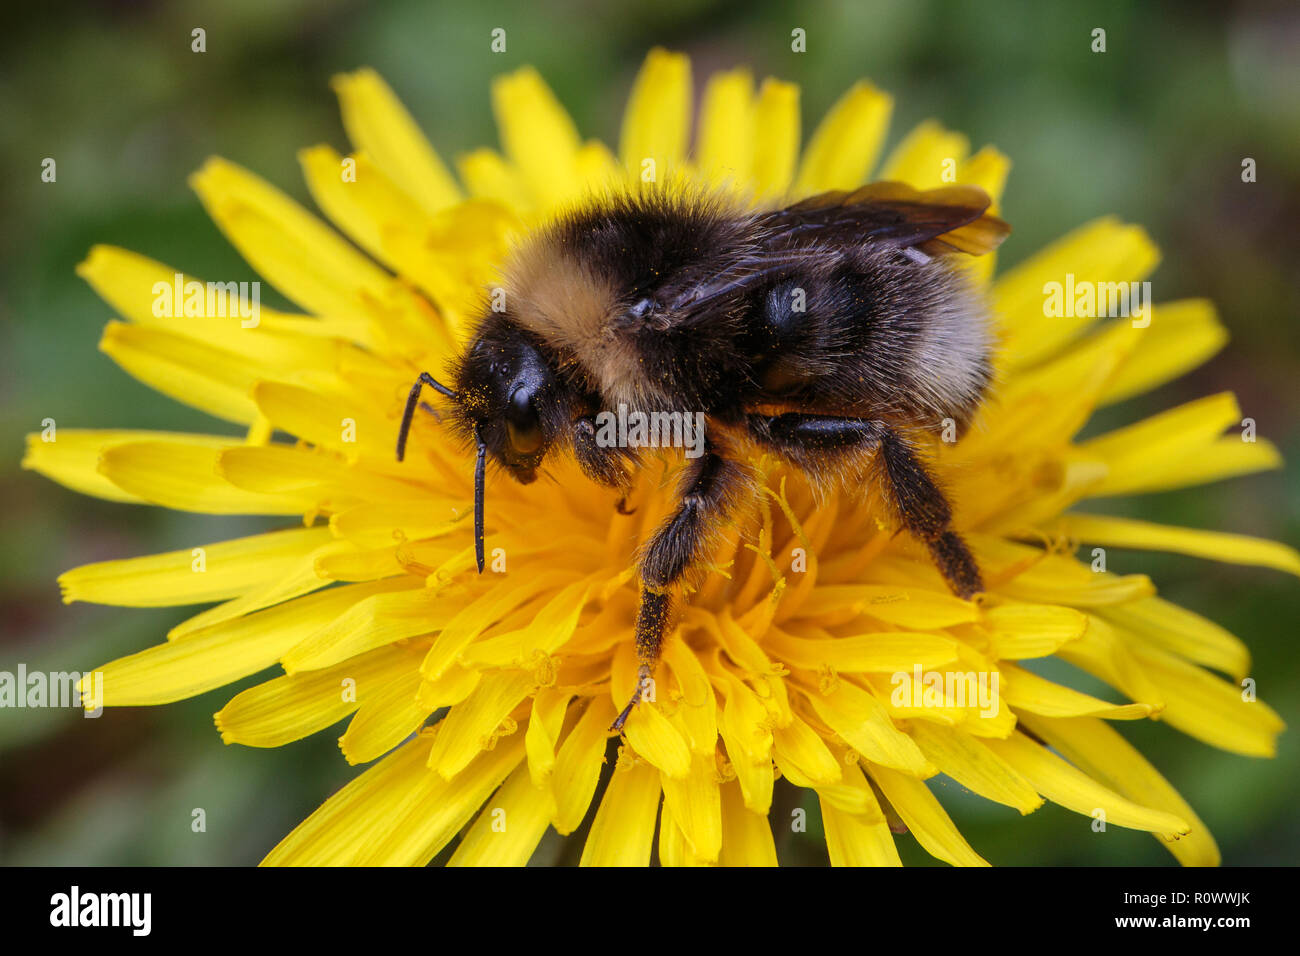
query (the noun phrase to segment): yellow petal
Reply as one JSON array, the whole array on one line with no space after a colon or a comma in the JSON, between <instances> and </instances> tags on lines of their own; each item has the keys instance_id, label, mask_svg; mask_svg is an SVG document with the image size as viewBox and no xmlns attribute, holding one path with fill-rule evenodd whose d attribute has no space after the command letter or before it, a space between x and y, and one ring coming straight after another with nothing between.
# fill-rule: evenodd
<instances>
[{"instance_id":1,"label":"yellow petal","mask_svg":"<svg viewBox=\"0 0 1300 956\"><path fill-rule=\"evenodd\" d=\"M359 547L381 550L395 541L419 541L429 548L434 542L424 540L443 537L457 530L472 513L472 498L443 497L431 493L424 502L373 502L355 505L330 516L330 527L337 537L351 541ZM446 542L448 549L454 546L453 542ZM416 547L413 543L409 549L414 552Z\"/></svg>"},{"instance_id":2,"label":"yellow petal","mask_svg":"<svg viewBox=\"0 0 1300 956\"><path fill-rule=\"evenodd\" d=\"M799 89L797 85L768 78L761 85L756 106L754 123L755 133L752 168L755 197L760 200L771 200L785 195L792 182L799 156L800 136Z\"/></svg>"},{"instance_id":3,"label":"yellow petal","mask_svg":"<svg viewBox=\"0 0 1300 956\"><path fill-rule=\"evenodd\" d=\"M930 630L978 620L979 614L974 604L951 595L917 588L907 588L885 585L828 585L815 588L799 610L801 616L815 617L839 610L852 610L889 623L920 630Z\"/></svg>"},{"instance_id":4,"label":"yellow petal","mask_svg":"<svg viewBox=\"0 0 1300 956\"><path fill-rule=\"evenodd\" d=\"M1050 532L1091 544L1133 549L1167 551L1232 563L1273 568L1300 576L1300 552L1284 544L1244 535L1169 526L1128 518L1087 514L1073 514L1064 516L1050 526Z\"/></svg>"},{"instance_id":5,"label":"yellow petal","mask_svg":"<svg viewBox=\"0 0 1300 956\"><path fill-rule=\"evenodd\" d=\"M763 641L768 650L789 665L812 669L827 666L844 673L880 672L885 673L910 669L915 664L928 668L941 666L956 660L956 642L943 636L911 632L883 632L831 639L802 639L775 630Z\"/></svg>"},{"instance_id":6,"label":"yellow petal","mask_svg":"<svg viewBox=\"0 0 1300 956\"><path fill-rule=\"evenodd\" d=\"M794 189L796 195L803 196L834 189L852 189L863 183L878 157L888 126L893 107L893 98L865 81L859 81L844 94L828 112L816 129L805 151Z\"/></svg>"},{"instance_id":7,"label":"yellow petal","mask_svg":"<svg viewBox=\"0 0 1300 956\"><path fill-rule=\"evenodd\" d=\"M334 337L369 343L368 324L351 317L335 317L327 320L283 313L259 303L257 325L246 325L253 316L239 314L239 305L251 312L251 288L244 297L222 282L226 308L208 311L205 287L202 315L190 316L175 313L176 282L180 282L182 308L186 298L184 291L189 281L201 281L176 269L128 250L101 244L92 247L85 260L77 265L76 271L124 320L195 339L207 345L220 341L222 349L256 358L272 367L316 367L331 361ZM171 308L154 310L161 300L171 303Z\"/></svg>"},{"instance_id":8,"label":"yellow petal","mask_svg":"<svg viewBox=\"0 0 1300 956\"><path fill-rule=\"evenodd\" d=\"M256 418L257 410L249 396L249 391L258 377L273 373L234 354L185 336L172 334L154 329L110 321L99 344L100 349L137 380L174 399L227 421L248 425Z\"/></svg>"},{"instance_id":9,"label":"yellow petal","mask_svg":"<svg viewBox=\"0 0 1300 956\"><path fill-rule=\"evenodd\" d=\"M882 816L875 819L851 815L835 807L822 797L820 806L831 866L889 866L902 867L891 831Z\"/></svg>"},{"instance_id":10,"label":"yellow petal","mask_svg":"<svg viewBox=\"0 0 1300 956\"><path fill-rule=\"evenodd\" d=\"M292 601L238 619L188 634L178 639L114 661L102 667L105 706L135 706L168 703L196 695L250 675L271 666L285 651L357 602L382 591L405 585L405 581L343 586Z\"/></svg>"},{"instance_id":11,"label":"yellow petal","mask_svg":"<svg viewBox=\"0 0 1300 956\"><path fill-rule=\"evenodd\" d=\"M1131 642L1122 639L1112 626L1099 616L1090 614L1088 628L1083 637L1063 647L1058 653L1061 658L1095 676L1127 695L1130 699L1147 704L1158 714L1166 707L1163 694L1155 685L1130 650Z\"/></svg>"},{"instance_id":12,"label":"yellow petal","mask_svg":"<svg viewBox=\"0 0 1300 956\"><path fill-rule=\"evenodd\" d=\"M611 777L587 837L580 862L581 866L646 866L650 863L656 821L660 800L660 773L654 766L628 757L620 760Z\"/></svg>"},{"instance_id":13,"label":"yellow petal","mask_svg":"<svg viewBox=\"0 0 1300 956\"><path fill-rule=\"evenodd\" d=\"M1118 494L1149 489L1152 475L1160 470L1156 463L1166 466L1206 453L1208 445L1218 440L1224 429L1240 420L1241 412L1234 395L1224 392L1169 409L1134 424L1117 429L1083 443L1080 450L1107 463L1111 474L1093 494Z\"/></svg>"},{"instance_id":14,"label":"yellow petal","mask_svg":"<svg viewBox=\"0 0 1300 956\"><path fill-rule=\"evenodd\" d=\"M217 465L224 447L230 447L230 441L196 436L174 435L164 440L144 441L115 445L104 450L99 459L99 471L120 488L150 502L178 510L214 514L246 514L299 515L316 510L321 501L310 489L280 494L263 494L236 488L220 476Z\"/></svg>"},{"instance_id":15,"label":"yellow petal","mask_svg":"<svg viewBox=\"0 0 1300 956\"><path fill-rule=\"evenodd\" d=\"M573 634L594 584L589 578L585 578L566 587L540 608L530 622L523 627L474 642L461 653L460 660L465 666L487 668L524 666L559 649Z\"/></svg>"},{"instance_id":16,"label":"yellow petal","mask_svg":"<svg viewBox=\"0 0 1300 956\"><path fill-rule=\"evenodd\" d=\"M1146 759L1114 729L1101 720L1092 718L1050 719L1029 715L1024 721L1030 729L1088 775L1107 784L1123 795L1143 805L1157 808L1187 821L1191 827L1190 833L1175 841L1161 841L1182 864L1190 866L1217 866L1220 861L1219 849L1208 829L1182 797Z\"/></svg>"},{"instance_id":17,"label":"yellow petal","mask_svg":"<svg viewBox=\"0 0 1300 956\"><path fill-rule=\"evenodd\" d=\"M201 603L234 597L268 579L280 576L301 559L303 554L330 540L329 529L322 527L283 530L156 555L84 565L58 577L65 604L77 601L135 607L155 607Z\"/></svg>"},{"instance_id":18,"label":"yellow petal","mask_svg":"<svg viewBox=\"0 0 1300 956\"><path fill-rule=\"evenodd\" d=\"M182 441L207 445L213 448L225 447L231 440L223 437L162 432L116 430L56 429L47 442L40 433L27 435L26 455L22 461L22 468L35 471L75 491L113 501L141 504L148 503L145 499L118 486L100 471L101 455L110 448L133 443L159 441L163 442Z\"/></svg>"},{"instance_id":19,"label":"yellow petal","mask_svg":"<svg viewBox=\"0 0 1300 956\"><path fill-rule=\"evenodd\" d=\"M400 271L403 263L393 256L393 251L385 236L385 230L404 225L427 228L429 220L413 202L412 198L386 177L366 154L344 157L328 146L321 145L299 151L298 157L308 188L316 204L334 224L373 257L394 271ZM351 163L350 171L344 166Z\"/></svg>"},{"instance_id":20,"label":"yellow petal","mask_svg":"<svg viewBox=\"0 0 1300 956\"><path fill-rule=\"evenodd\" d=\"M1171 839L1189 832L1190 826L1184 819L1164 811L1137 804L1112 791L1018 731L1006 740L986 740L981 742L1016 769L1030 784L1051 801L1083 815L1098 818L1097 811L1104 811L1105 821L1109 824L1159 833Z\"/></svg>"},{"instance_id":21,"label":"yellow petal","mask_svg":"<svg viewBox=\"0 0 1300 956\"><path fill-rule=\"evenodd\" d=\"M599 779L609 728L615 716L613 708L604 696L589 698L588 706L559 749L550 783L550 790L554 797L555 810L552 822L560 834L567 835L577 828L586 816Z\"/></svg>"},{"instance_id":22,"label":"yellow petal","mask_svg":"<svg viewBox=\"0 0 1300 956\"><path fill-rule=\"evenodd\" d=\"M875 794L861 767L861 761L853 751L832 744L831 749L841 764L843 776L840 783L818 786L815 792L823 801L840 810L866 821L885 822L885 817L881 811Z\"/></svg>"},{"instance_id":23,"label":"yellow petal","mask_svg":"<svg viewBox=\"0 0 1300 956\"><path fill-rule=\"evenodd\" d=\"M296 561L284 567L275 575L268 574L241 595L189 618L168 631L168 640L174 640L193 631L227 621L328 586L333 580L322 572L322 564L329 557L352 547L347 543L328 539L322 544L298 556ZM388 574L375 576L364 580L377 580L382 577L396 577L403 569L395 568Z\"/></svg>"},{"instance_id":24,"label":"yellow petal","mask_svg":"<svg viewBox=\"0 0 1300 956\"><path fill-rule=\"evenodd\" d=\"M355 777L287 835L262 861L262 866L341 866L353 862L368 843L384 832L393 813L401 811L412 798L418 785L431 775L425 766L429 738L417 737L373 767Z\"/></svg>"},{"instance_id":25,"label":"yellow petal","mask_svg":"<svg viewBox=\"0 0 1300 956\"><path fill-rule=\"evenodd\" d=\"M1134 395L1147 392L1199 366L1223 347L1227 340L1227 331L1219 321L1213 303L1197 299L1165 303L1155 307L1150 326L1143 331L1139 344L1102 392L1101 401L1107 404L1121 401Z\"/></svg>"},{"instance_id":26,"label":"yellow petal","mask_svg":"<svg viewBox=\"0 0 1300 956\"><path fill-rule=\"evenodd\" d=\"M664 182L671 170L679 165L684 158L690 131L692 97L690 63L686 56L655 47L648 55L635 81L624 115L620 145L620 154L624 165L633 180L643 180L647 160L653 160L655 181Z\"/></svg>"},{"instance_id":27,"label":"yellow petal","mask_svg":"<svg viewBox=\"0 0 1300 956\"><path fill-rule=\"evenodd\" d=\"M1053 717L1068 717L1091 716L1128 720L1150 717L1153 711L1151 705L1140 703L1124 705L1113 704L1057 684L1028 671L1005 662L1000 667L1003 699L1019 712L1028 712Z\"/></svg>"},{"instance_id":28,"label":"yellow petal","mask_svg":"<svg viewBox=\"0 0 1300 956\"><path fill-rule=\"evenodd\" d=\"M414 484L376 474L372 469L353 466L337 457L302 447L278 444L263 446L241 446L223 450L217 461L217 470L231 485L247 491L274 494L300 493L312 495L315 500L327 502L332 508L341 508L359 499L390 501L421 501L424 497L422 489Z\"/></svg>"},{"instance_id":29,"label":"yellow petal","mask_svg":"<svg viewBox=\"0 0 1300 956\"><path fill-rule=\"evenodd\" d=\"M797 786L812 788L817 786L838 783L842 777L841 766L820 736L801 718L795 715L789 725L775 729L773 733L774 753L775 760L783 775Z\"/></svg>"},{"instance_id":30,"label":"yellow petal","mask_svg":"<svg viewBox=\"0 0 1300 956\"><path fill-rule=\"evenodd\" d=\"M1154 492L1193 486L1282 467L1283 461L1278 449L1266 439L1248 441L1230 432L1226 436L1206 444L1185 456L1175 455L1161 459L1148 459L1143 470L1137 467L1131 468L1096 487L1095 494L1122 494Z\"/></svg>"},{"instance_id":31,"label":"yellow petal","mask_svg":"<svg viewBox=\"0 0 1300 956\"><path fill-rule=\"evenodd\" d=\"M681 732L663 713L657 701L643 700L633 710L624 727L625 738L637 754L667 775L676 778L684 778L691 770L691 750L688 742ZM631 696L636 683L635 650L631 643L623 643L616 650L612 668L610 687L610 705L620 709Z\"/></svg>"},{"instance_id":32,"label":"yellow petal","mask_svg":"<svg viewBox=\"0 0 1300 956\"><path fill-rule=\"evenodd\" d=\"M932 722L918 720L911 723L909 733L929 760L943 773L980 796L1014 808L1024 816L1042 805L1043 799L1016 770L973 737L959 728L945 727Z\"/></svg>"},{"instance_id":33,"label":"yellow petal","mask_svg":"<svg viewBox=\"0 0 1300 956\"><path fill-rule=\"evenodd\" d=\"M1005 320L1007 335L1005 359L1010 368L1019 368L1048 357L1096 320L1091 316L1051 316L1044 314L1049 302L1046 288L1050 282L1060 284L1063 294L1068 275L1074 275L1074 288L1082 288L1081 283L1109 283L1141 281L1154 269L1159 259L1159 251L1140 227L1123 225L1113 218L1107 217L1086 224L1050 245L1003 275L995 284L995 300L998 312Z\"/></svg>"},{"instance_id":34,"label":"yellow petal","mask_svg":"<svg viewBox=\"0 0 1300 956\"><path fill-rule=\"evenodd\" d=\"M299 305L318 315L345 315L362 307L360 295L367 292L376 298L383 298L391 282L387 275L327 226L280 191L241 167L213 157L189 180L213 220L254 269Z\"/></svg>"},{"instance_id":35,"label":"yellow petal","mask_svg":"<svg viewBox=\"0 0 1300 956\"><path fill-rule=\"evenodd\" d=\"M1087 616L1072 608L1047 605L1008 603L986 610L983 622L989 633L991 655L1001 661L1050 656L1065 644L1082 637L1088 626Z\"/></svg>"},{"instance_id":36,"label":"yellow petal","mask_svg":"<svg viewBox=\"0 0 1300 956\"><path fill-rule=\"evenodd\" d=\"M526 767L521 765L507 779L505 783L488 801L448 861L448 866L480 866L521 867L526 865L546 831L550 821L550 807L543 794L533 787Z\"/></svg>"},{"instance_id":37,"label":"yellow petal","mask_svg":"<svg viewBox=\"0 0 1300 956\"><path fill-rule=\"evenodd\" d=\"M703 861L714 862L718 859L722 842L722 812L718 778L713 753L693 755L691 770L683 779L661 774L664 802L694 855Z\"/></svg>"},{"instance_id":38,"label":"yellow petal","mask_svg":"<svg viewBox=\"0 0 1300 956\"><path fill-rule=\"evenodd\" d=\"M746 807L739 785L734 780L721 786L723 838L718 863L723 866L776 867L778 863L773 837L766 814L756 813Z\"/></svg>"},{"instance_id":39,"label":"yellow petal","mask_svg":"<svg viewBox=\"0 0 1300 956\"><path fill-rule=\"evenodd\" d=\"M600 192L615 189L623 182L622 169L616 157L604 143L596 140L586 142L579 151L577 159L578 180L583 184L588 192Z\"/></svg>"},{"instance_id":40,"label":"yellow petal","mask_svg":"<svg viewBox=\"0 0 1300 956\"><path fill-rule=\"evenodd\" d=\"M378 838L361 849L351 863L364 866L424 866L453 839L505 778L519 766L523 752L522 734L516 734L504 740L495 748L482 753L452 780L445 780L436 773L426 770L404 800L385 815Z\"/></svg>"},{"instance_id":41,"label":"yellow petal","mask_svg":"<svg viewBox=\"0 0 1300 956\"><path fill-rule=\"evenodd\" d=\"M366 459L368 464L380 471L397 469L388 467L392 463L397 422L381 416L361 401L323 392L319 389L280 382L260 381L252 389L251 398L258 410L278 428L301 439L349 456L349 460Z\"/></svg>"},{"instance_id":42,"label":"yellow petal","mask_svg":"<svg viewBox=\"0 0 1300 956\"><path fill-rule=\"evenodd\" d=\"M910 737L895 727L885 707L871 693L839 678L830 693L808 693L808 699L817 715L859 754L874 761L913 775L931 776L935 771Z\"/></svg>"},{"instance_id":43,"label":"yellow petal","mask_svg":"<svg viewBox=\"0 0 1300 956\"><path fill-rule=\"evenodd\" d=\"M1131 649L1134 657L1163 696L1167 706L1160 718L1172 726L1213 746L1249 756L1272 757L1276 755L1276 737L1286 728L1278 714L1260 700L1246 699L1242 687L1227 682L1158 648L1135 642Z\"/></svg>"},{"instance_id":44,"label":"yellow petal","mask_svg":"<svg viewBox=\"0 0 1300 956\"><path fill-rule=\"evenodd\" d=\"M995 593L1020 601L1048 605L1063 605L1076 608L1107 606L1151 595L1156 590L1146 575L1121 575L1092 571L1089 566L1068 555L1051 554L1005 542L996 545L987 536L971 535L971 543L988 579L997 582L1003 570L1016 571L1007 583L994 583L991 588ZM1009 560L1012 555L1019 555L1017 560Z\"/></svg>"},{"instance_id":45,"label":"yellow petal","mask_svg":"<svg viewBox=\"0 0 1300 956\"><path fill-rule=\"evenodd\" d=\"M569 704L573 694L571 690L551 687L541 687L535 695L526 733L526 748L529 770L534 787L549 789L549 782L555 767L556 753Z\"/></svg>"},{"instance_id":46,"label":"yellow petal","mask_svg":"<svg viewBox=\"0 0 1300 956\"><path fill-rule=\"evenodd\" d=\"M695 854L673 815L671 809L666 802L662 806L660 817L658 853L660 865L664 867L699 867L709 865L709 861L703 860Z\"/></svg>"},{"instance_id":47,"label":"yellow petal","mask_svg":"<svg viewBox=\"0 0 1300 956\"><path fill-rule=\"evenodd\" d=\"M534 674L524 671L504 671L487 674L468 698L453 708L443 720L429 757L429 766L445 779L455 778L483 751L494 745L497 738L503 731L522 739L522 734L514 733L516 725L509 715L536 687Z\"/></svg>"},{"instance_id":48,"label":"yellow petal","mask_svg":"<svg viewBox=\"0 0 1300 956\"><path fill-rule=\"evenodd\" d=\"M1098 610L1097 614L1113 625L1177 655L1221 671L1239 681L1249 673L1251 662L1250 651L1243 642L1221 627L1190 611L1157 597L1150 597Z\"/></svg>"},{"instance_id":49,"label":"yellow petal","mask_svg":"<svg viewBox=\"0 0 1300 956\"><path fill-rule=\"evenodd\" d=\"M417 701L429 712L456 705L466 700L482 681L482 672L464 668L459 665L453 665L435 680L422 679L416 694Z\"/></svg>"},{"instance_id":50,"label":"yellow petal","mask_svg":"<svg viewBox=\"0 0 1300 956\"><path fill-rule=\"evenodd\" d=\"M403 658L410 669L393 676L388 682L366 695L338 742L345 760L354 765L371 761L386 753L420 728L436 708L424 703L420 698L421 679L418 670L419 659ZM381 653L389 649L382 648L373 653ZM309 677L313 672L307 672L302 676Z\"/></svg>"},{"instance_id":51,"label":"yellow petal","mask_svg":"<svg viewBox=\"0 0 1300 956\"><path fill-rule=\"evenodd\" d=\"M509 208L527 211L533 207L532 197L520 171L494 150L487 148L480 148L457 158L457 164L460 175L471 195L477 198L500 202Z\"/></svg>"},{"instance_id":52,"label":"yellow petal","mask_svg":"<svg viewBox=\"0 0 1300 956\"><path fill-rule=\"evenodd\" d=\"M893 719L902 720L915 719L938 722L947 726L953 726L966 722L967 716L965 708L956 706L956 700L945 693L928 692L924 683L914 680L913 672L901 671L891 675L866 675L865 680L872 688Z\"/></svg>"},{"instance_id":53,"label":"yellow petal","mask_svg":"<svg viewBox=\"0 0 1300 956\"><path fill-rule=\"evenodd\" d=\"M1000 207L1000 201L1010 169L1011 161L1007 156L991 146L985 146L961 163L956 182L978 186L986 192L992 201L989 212L996 214Z\"/></svg>"},{"instance_id":54,"label":"yellow petal","mask_svg":"<svg viewBox=\"0 0 1300 956\"><path fill-rule=\"evenodd\" d=\"M572 580L573 574L558 568L533 575L528 575L513 588L494 588L457 612L431 648L421 668L425 679L435 680L457 660L461 651L486 629L500 620L510 611L522 606L538 595Z\"/></svg>"},{"instance_id":55,"label":"yellow petal","mask_svg":"<svg viewBox=\"0 0 1300 956\"><path fill-rule=\"evenodd\" d=\"M526 67L495 79L492 86L493 108L505 153L518 168L540 205L549 206L565 201L580 184L574 179L580 139L574 122L535 69Z\"/></svg>"},{"instance_id":56,"label":"yellow petal","mask_svg":"<svg viewBox=\"0 0 1300 956\"><path fill-rule=\"evenodd\" d=\"M912 834L929 854L954 866L988 866L987 862L972 849L924 782L916 778L869 763L868 772Z\"/></svg>"},{"instance_id":57,"label":"yellow petal","mask_svg":"<svg viewBox=\"0 0 1300 956\"><path fill-rule=\"evenodd\" d=\"M765 814L770 810L774 780L774 773L771 753L773 738L767 711L758 697L739 680L727 674L725 697L719 729L743 794L746 806L754 812Z\"/></svg>"},{"instance_id":58,"label":"yellow petal","mask_svg":"<svg viewBox=\"0 0 1300 956\"><path fill-rule=\"evenodd\" d=\"M444 598L430 589L410 586L419 580L405 577L394 580L401 582L404 589L395 593L376 593L354 603L343 613L313 631L282 654L280 661L288 673L327 667L347 658L385 644L435 631L446 623L452 613Z\"/></svg>"},{"instance_id":59,"label":"yellow petal","mask_svg":"<svg viewBox=\"0 0 1300 956\"><path fill-rule=\"evenodd\" d=\"M670 641L664 651L664 659L670 668L677 687L671 693L677 704L673 719L682 730L692 750L698 754L712 756L716 749L718 738L717 705L712 686L694 651L683 641Z\"/></svg>"},{"instance_id":60,"label":"yellow petal","mask_svg":"<svg viewBox=\"0 0 1300 956\"><path fill-rule=\"evenodd\" d=\"M351 73L334 76L332 84L340 100L343 124L349 138L358 150L366 152L391 181L399 184L430 212L459 201L459 190L434 149L391 89L377 73L369 68Z\"/></svg>"},{"instance_id":61,"label":"yellow petal","mask_svg":"<svg viewBox=\"0 0 1300 956\"><path fill-rule=\"evenodd\" d=\"M753 159L755 116L756 111L752 77L748 70L740 68L713 74L709 79L703 95L696 152L696 161L701 174L711 181L728 181L734 185L744 184L749 180Z\"/></svg>"},{"instance_id":62,"label":"yellow petal","mask_svg":"<svg viewBox=\"0 0 1300 956\"><path fill-rule=\"evenodd\" d=\"M385 259L396 263L396 270L433 300L436 310L401 286L390 286L388 301L375 304L401 323L386 338L413 363L428 368L441 366L468 333L468 320L484 308L484 289L499 282L498 267L507 250L510 233L519 227L518 213L496 201L475 200L458 203L425 219L409 215L378 223ZM394 319L387 319L381 328L387 333Z\"/></svg>"},{"instance_id":63,"label":"yellow petal","mask_svg":"<svg viewBox=\"0 0 1300 956\"><path fill-rule=\"evenodd\" d=\"M929 119L915 127L894 149L886 160L877 177L882 180L904 182L918 189L935 188L955 181L958 169L969 153L970 145L966 136L946 129L936 122Z\"/></svg>"},{"instance_id":64,"label":"yellow petal","mask_svg":"<svg viewBox=\"0 0 1300 956\"><path fill-rule=\"evenodd\" d=\"M367 699L404 673L415 673L419 661L402 648L382 648L324 670L301 675L286 675L252 687L235 696L214 718L224 742L259 747L277 747L317 732L337 722L357 708L360 701Z\"/></svg>"}]
</instances>

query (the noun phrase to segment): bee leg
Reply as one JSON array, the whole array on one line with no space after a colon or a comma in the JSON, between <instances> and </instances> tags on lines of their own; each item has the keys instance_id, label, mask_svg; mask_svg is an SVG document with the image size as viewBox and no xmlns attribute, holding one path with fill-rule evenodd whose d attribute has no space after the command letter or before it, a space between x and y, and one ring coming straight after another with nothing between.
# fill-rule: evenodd
<instances>
[{"instance_id":1,"label":"bee leg","mask_svg":"<svg viewBox=\"0 0 1300 956\"><path fill-rule=\"evenodd\" d=\"M945 496L914 453L907 441L885 423L859 419L833 418L789 413L773 417L755 415L749 417L749 428L755 439L811 473L836 470L864 452L874 452L883 471L882 485L903 526L927 545L934 563L953 592L966 600L983 590L982 577L966 543L951 526L951 508Z\"/></svg>"},{"instance_id":2,"label":"bee leg","mask_svg":"<svg viewBox=\"0 0 1300 956\"><path fill-rule=\"evenodd\" d=\"M616 447L602 447L597 440L597 432L593 416L587 415L574 420L571 438L575 457L584 474L593 481L622 492L625 496L631 489L631 480L625 462L623 450ZM620 513L625 513L620 506Z\"/></svg>"},{"instance_id":3,"label":"bee leg","mask_svg":"<svg viewBox=\"0 0 1300 956\"><path fill-rule=\"evenodd\" d=\"M914 454L906 440L890 430L886 430L880 446L880 455L896 507L905 527L926 543L936 567L957 596L967 600L984 590L981 573L966 543L951 526L951 506L928 472Z\"/></svg>"},{"instance_id":4,"label":"bee leg","mask_svg":"<svg viewBox=\"0 0 1300 956\"><path fill-rule=\"evenodd\" d=\"M635 706L650 692L650 699L655 699L652 689L654 669L659 659L663 639L671 611L670 594L666 591L656 591L643 587L640 607L636 625L636 645L639 664L636 686L631 698L610 727L611 732L620 732Z\"/></svg>"},{"instance_id":5,"label":"bee leg","mask_svg":"<svg viewBox=\"0 0 1300 956\"><path fill-rule=\"evenodd\" d=\"M637 685L631 699L609 730L619 732L635 706L651 686L672 610L670 589L690 568L708 546L715 530L734 505L744 476L744 467L710 450L688 466L680 491L681 500L676 512L664 522L646 545L640 561L642 587L641 602L636 625L636 648L639 665Z\"/></svg>"}]
</instances>

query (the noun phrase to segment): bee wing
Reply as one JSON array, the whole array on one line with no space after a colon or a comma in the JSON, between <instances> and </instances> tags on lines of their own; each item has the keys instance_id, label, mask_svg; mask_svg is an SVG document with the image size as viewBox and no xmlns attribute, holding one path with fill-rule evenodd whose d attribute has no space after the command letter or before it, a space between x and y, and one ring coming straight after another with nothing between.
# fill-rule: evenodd
<instances>
[{"instance_id":1,"label":"bee wing","mask_svg":"<svg viewBox=\"0 0 1300 956\"><path fill-rule=\"evenodd\" d=\"M870 242L917 248L934 255L958 252L979 256L996 248L1011 231L1007 222L985 213L992 201L981 188L969 185L955 185L924 191L896 182L877 182L852 191L838 190L818 194L784 209L765 214L759 221L768 229L771 242L798 245L805 242Z\"/></svg>"},{"instance_id":2,"label":"bee wing","mask_svg":"<svg viewBox=\"0 0 1300 956\"><path fill-rule=\"evenodd\" d=\"M692 286L688 292L667 305L679 314L677 321L697 321L738 293L742 293L772 276L825 259L827 247L879 243L905 249L914 247L933 257L958 252L978 256L994 250L1011 231L1008 223L985 212L992 201L980 187L957 185L922 191L898 182L876 182L857 189L824 192L783 209L757 215L754 222L764 236L761 248L707 281Z\"/></svg>"}]
</instances>

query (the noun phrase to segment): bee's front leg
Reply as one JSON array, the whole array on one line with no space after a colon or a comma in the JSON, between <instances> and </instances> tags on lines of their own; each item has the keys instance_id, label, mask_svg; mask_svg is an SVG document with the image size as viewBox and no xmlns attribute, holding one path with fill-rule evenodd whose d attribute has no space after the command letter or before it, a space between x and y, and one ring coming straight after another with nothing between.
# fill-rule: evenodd
<instances>
[{"instance_id":1,"label":"bee's front leg","mask_svg":"<svg viewBox=\"0 0 1300 956\"><path fill-rule=\"evenodd\" d=\"M574 455L584 474L593 481L618 491L626 498L632 487L632 479L627 465L634 460L627 449L602 446L597 438L597 430L593 415L584 415L574 420L571 436Z\"/></svg>"},{"instance_id":2,"label":"bee's front leg","mask_svg":"<svg viewBox=\"0 0 1300 956\"><path fill-rule=\"evenodd\" d=\"M637 684L632 697L609 729L619 733L637 703L642 700L659 660L672 609L670 590L707 550L714 540L714 534L738 501L746 474L745 467L722 456L709 444L705 453L688 465L683 478L679 507L655 533L646 546L640 560L642 592L636 627L636 646L639 665Z\"/></svg>"}]
</instances>

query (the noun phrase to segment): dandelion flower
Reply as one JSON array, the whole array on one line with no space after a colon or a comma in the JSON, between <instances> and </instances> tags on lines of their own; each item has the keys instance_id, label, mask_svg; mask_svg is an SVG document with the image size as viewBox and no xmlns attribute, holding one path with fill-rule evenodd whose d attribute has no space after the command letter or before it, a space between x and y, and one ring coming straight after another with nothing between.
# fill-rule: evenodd
<instances>
[{"instance_id":1,"label":"dandelion flower","mask_svg":"<svg viewBox=\"0 0 1300 956\"><path fill-rule=\"evenodd\" d=\"M637 706L617 742L608 727L636 682L634 552L671 506L671 458L642 470L631 515L566 461L549 464L554 480L526 486L490 477L488 573L475 571L471 466L446 426L419 415L405 464L392 453L405 394L420 370L445 368L512 241L591 190L637 181L647 159L660 171L769 205L878 178L929 189L954 177L1000 196L1009 160L929 121L914 130L877 166L893 100L866 82L854 86L830 110L801 151L798 88L736 69L708 79L693 150L690 63L661 49L648 56L625 111L619 152L586 140L535 70L504 75L491 88L503 146L459 157L454 175L378 75L365 69L335 80L353 155L317 145L300 156L312 199L336 229L239 165L212 158L191 179L207 212L246 260L303 313L157 315L157 295L191 277L121 248L95 247L78 271L122 318L109 323L100 347L139 381L242 430L233 435L60 430L54 443L32 435L24 465L86 495L210 514L279 516L286 528L176 552L87 565L59 578L65 600L132 606L213 604L169 631L165 642L103 666L104 706L165 705L277 667L284 672L236 695L215 716L225 742L273 748L350 719L338 743L348 763L370 765L271 850L265 864L425 864L449 848L451 864L525 864L549 829L569 835L588 822L583 864L775 864L775 781L815 792L832 864L898 864L897 839L914 839L934 857L955 865L983 865L926 782L942 774L978 795L1028 814L1047 801L1157 836L1184 865L1219 862L1213 836L1169 782L1115 728L1115 722L1156 718L1207 743L1242 755L1271 756L1282 721L1235 686L1251 668L1247 647L1220 627L1159 597L1146 575L1102 572L1074 557L1078 544L1156 549L1300 573L1298 553L1269 541L1069 510L1082 500L1187 486L1279 466L1274 446L1232 433L1242 416L1231 394L1213 395L1086 441L1076 437L1095 409L1155 387L1209 358L1226 339L1211 304L1196 299L1154 305L1148 322L1043 316L1045 283L1141 281L1159 257L1143 230L1108 217L1085 225L994 280L992 255L969 263L996 309L997 386L969 435L934 452L988 590L972 602L951 595L920 545L896 529L872 495L815 497L798 475L761 460L762 489L748 515L732 524L666 644L654 699ZM1114 689L1111 701L1040 676L1028 660L1062 658ZM996 677L998 692L984 707L957 679L964 674Z\"/></svg>"}]
</instances>

